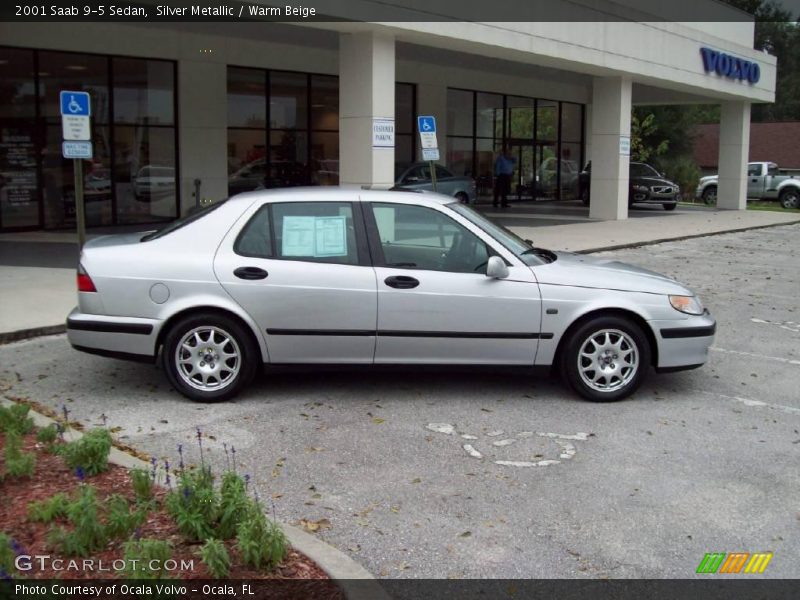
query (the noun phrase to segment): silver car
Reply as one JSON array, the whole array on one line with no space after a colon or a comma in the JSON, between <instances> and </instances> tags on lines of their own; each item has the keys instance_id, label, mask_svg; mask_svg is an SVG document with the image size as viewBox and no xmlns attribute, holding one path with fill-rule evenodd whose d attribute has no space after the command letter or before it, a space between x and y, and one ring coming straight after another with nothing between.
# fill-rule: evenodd
<instances>
[{"instance_id":1,"label":"silver car","mask_svg":"<svg viewBox=\"0 0 800 600\"><path fill-rule=\"evenodd\" d=\"M244 388L262 364L375 364L506 365L555 367L578 394L592 401L614 401L634 393L652 367L659 371L690 369L705 364L717 324L692 291L666 276L610 260L536 248L454 199L434 193L315 188L249 192L211 206L152 233L112 235L91 240L82 251L78 275L79 305L66 320L69 340L76 349L102 355L161 363L173 387L195 401L227 400Z\"/></svg>"},{"instance_id":2,"label":"silver car","mask_svg":"<svg viewBox=\"0 0 800 600\"><path fill-rule=\"evenodd\" d=\"M467 176L457 176L441 165L435 163L436 183L436 192L453 197L466 204L474 204L477 197L475 180ZM430 162L417 162L405 167L397 165L394 190L433 191Z\"/></svg>"}]
</instances>

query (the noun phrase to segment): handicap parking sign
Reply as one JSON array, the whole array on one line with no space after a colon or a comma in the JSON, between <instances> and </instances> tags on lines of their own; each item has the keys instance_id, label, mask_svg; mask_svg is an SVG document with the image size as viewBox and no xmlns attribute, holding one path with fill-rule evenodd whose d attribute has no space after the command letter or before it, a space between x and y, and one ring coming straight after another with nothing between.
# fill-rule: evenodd
<instances>
[{"instance_id":1,"label":"handicap parking sign","mask_svg":"<svg viewBox=\"0 0 800 600\"><path fill-rule=\"evenodd\" d=\"M90 117L90 98L89 93L81 91L61 91L60 96L61 114L67 116L79 116Z\"/></svg>"},{"instance_id":2,"label":"handicap parking sign","mask_svg":"<svg viewBox=\"0 0 800 600\"><path fill-rule=\"evenodd\" d=\"M424 133L436 133L436 126L435 117L431 116L418 116L418 126L419 132Z\"/></svg>"}]
</instances>

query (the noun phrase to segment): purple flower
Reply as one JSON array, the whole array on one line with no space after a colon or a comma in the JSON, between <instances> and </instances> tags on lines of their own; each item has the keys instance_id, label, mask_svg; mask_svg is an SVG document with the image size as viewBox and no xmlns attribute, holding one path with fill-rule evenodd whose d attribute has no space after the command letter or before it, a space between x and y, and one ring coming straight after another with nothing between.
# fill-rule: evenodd
<instances>
[{"instance_id":1,"label":"purple flower","mask_svg":"<svg viewBox=\"0 0 800 600\"><path fill-rule=\"evenodd\" d=\"M107 425L107 417L104 412L101 415L101 419L104 427L108 426Z\"/></svg>"},{"instance_id":2,"label":"purple flower","mask_svg":"<svg viewBox=\"0 0 800 600\"><path fill-rule=\"evenodd\" d=\"M182 443L177 445L177 450L179 454L180 459L179 462L179 467L182 474L184 470L183 446Z\"/></svg>"},{"instance_id":3,"label":"purple flower","mask_svg":"<svg viewBox=\"0 0 800 600\"><path fill-rule=\"evenodd\" d=\"M80 466L78 466L75 470L75 474L78 479L82 482L85 480L85 473L84 469Z\"/></svg>"},{"instance_id":4,"label":"purple flower","mask_svg":"<svg viewBox=\"0 0 800 600\"><path fill-rule=\"evenodd\" d=\"M6 572L4 568L0 567L0 580L8 581L12 581L12 578L10 574Z\"/></svg>"},{"instance_id":5,"label":"purple flower","mask_svg":"<svg viewBox=\"0 0 800 600\"><path fill-rule=\"evenodd\" d=\"M169 486L171 482L170 473L170 467L169 463L167 459L164 459L164 466L166 474L165 482L167 486Z\"/></svg>"},{"instance_id":6,"label":"purple flower","mask_svg":"<svg viewBox=\"0 0 800 600\"><path fill-rule=\"evenodd\" d=\"M199 427L196 427L196 435L198 442L200 453L201 465L204 465L203 447L202 442L202 433Z\"/></svg>"},{"instance_id":7,"label":"purple flower","mask_svg":"<svg viewBox=\"0 0 800 600\"><path fill-rule=\"evenodd\" d=\"M16 556L19 556L23 554L26 554L24 548L14 539L13 538L10 542L10 546L11 548L14 552Z\"/></svg>"},{"instance_id":8,"label":"purple flower","mask_svg":"<svg viewBox=\"0 0 800 600\"><path fill-rule=\"evenodd\" d=\"M151 460L152 469L151 473L151 477L155 482L157 471L157 460L154 456Z\"/></svg>"},{"instance_id":9,"label":"purple flower","mask_svg":"<svg viewBox=\"0 0 800 600\"><path fill-rule=\"evenodd\" d=\"M141 537L141 529L142 528L138 527L134 530L133 534L133 538L138 541Z\"/></svg>"},{"instance_id":10,"label":"purple flower","mask_svg":"<svg viewBox=\"0 0 800 600\"><path fill-rule=\"evenodd\" d=\"M63 417L65 422L69 422L69 414L70 412L66 405L67 404L62 404L62 408L61 406Z\"/></svg>"},{"instance_id":11,"label":"purple flower","mask_svg":"<svg viewBox=\"0 0 800 600\"><path fill-rule=\"evenodd\" d=\"M188 500L191 494L191 491L189 487L184 487L182 491L184 499L187 500Z\"/></svg>"},{"instance_id":12,"label":"purple flower","mask_svg":"<svg viewBox=\"0 0 800 600\"><path fill-rule=\"evenodd\" d=\"M236 453L235 448L232 444L231 447L231 452L232 456L233 470L235 474L236 472L236 459L235 457Z\"/></svg>"},{"instance_id":13,"label":"purple flower","mask_svg":"<svg viewBox=\"0 0 800 600\"><path fill-rule=\"evenodd\" d=\"M245 484L246 488L246 492L248 490L251 477L249 474L245 474L244 477Z\"/></svg>"}]
</instances>

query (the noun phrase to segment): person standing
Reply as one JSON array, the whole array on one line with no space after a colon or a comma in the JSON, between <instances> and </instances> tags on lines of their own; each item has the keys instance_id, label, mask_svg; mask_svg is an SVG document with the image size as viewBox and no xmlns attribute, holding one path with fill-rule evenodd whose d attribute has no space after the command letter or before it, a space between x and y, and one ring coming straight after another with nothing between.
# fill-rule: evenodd
<instances>
[{"instance_id":1,"label":"person standing","mask_svg":"<svg viewBox=\"0 0 800 600\"><path fill-rule=\"evenodd\" d=\"M503 146L494 163L494 172L495 180L493 202L494 207L498 206L499 199L503 208L508 207L508 197L511 187L511 178L513 174L516 160L508 154L508 146Z\"/></svg>"}]
</instances>

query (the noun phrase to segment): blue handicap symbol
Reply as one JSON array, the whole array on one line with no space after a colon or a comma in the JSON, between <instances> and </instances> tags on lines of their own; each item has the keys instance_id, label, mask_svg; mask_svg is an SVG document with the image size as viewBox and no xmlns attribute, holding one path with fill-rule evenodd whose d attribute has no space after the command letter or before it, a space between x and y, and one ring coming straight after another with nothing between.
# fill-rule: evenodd
<instances>
[{"instance_id":1,"label":"blue handicap symbol","mask_svg":"<svg viewBox=\"0 0 800 600\"><path fill-rule=\"evenodd\" d=\"M60 96L61 111L62 115L83 116L90 116L90 101L88 92L74 91L61 91Z\"/></svg>"},{"instance_id":2,"label":"blue handicap symbol","mask_svg":"<svg viewBox=\"0 0 800 600\"><path fill-rule=\"evenodd\" d=\"M436 130L434 117L426 116L418 117L418 127L421 132L435 132Z\"/></svg>"}]
</instances>

